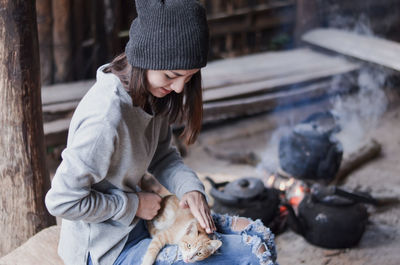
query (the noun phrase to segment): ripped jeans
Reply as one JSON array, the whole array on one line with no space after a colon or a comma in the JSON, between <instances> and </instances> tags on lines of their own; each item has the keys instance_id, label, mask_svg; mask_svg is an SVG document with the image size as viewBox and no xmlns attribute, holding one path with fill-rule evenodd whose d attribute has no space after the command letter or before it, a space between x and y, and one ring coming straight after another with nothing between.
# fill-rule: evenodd
<instances>
[{"instance_id":1,"label":"ripped jeans","mask_svg":"<svg viewBox=\"0 0 400 265\"><path fill-rule=\"evenodd\" d=\"M260 220L252 221L251 219L240 217L234 217L226 215L213 214L213 218L218 231L213 234L223 242L221 247L214 254L202 261L191 263L198 265L208 264L221 265L277 265L276 258L277 258L274 240L274 236L269 228L265 227ZM123 250L113 265L140 265L151 239L143 221L140 221L130 234L127 242ZM166 245L160 252L154 265L185 265L179 252L177 245ZM89 256L88 265L93 265Z\"/></svg>"}]
</instances>

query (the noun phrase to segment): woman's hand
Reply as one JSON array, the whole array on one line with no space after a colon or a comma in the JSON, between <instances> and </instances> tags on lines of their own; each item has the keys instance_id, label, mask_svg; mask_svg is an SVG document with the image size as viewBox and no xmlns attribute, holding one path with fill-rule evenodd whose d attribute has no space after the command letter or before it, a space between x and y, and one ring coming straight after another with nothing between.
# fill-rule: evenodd
<instances>
[{"instance_id":1,"label":"woman's hand","mask_svg":"<svg viewBox=\"0 0 400 265\"><path fill-rule=\"evenodd\" d=\"M136 214L136 216L142 218L140 219L148 220L152 220L157 214L161 206L160 205L162 199L158 194L149 192L138 192L137 194L139 198L139 205Z\"/></svg>"},{"instance_id":2,"label":"woman's hand","mask_svg":"<svg viewBox=\"0 0 400 265\"><path fill-rule=\"evenodd\" d=\"M211 216L209 207L203 194L197 191L192 191L184 194L180 202L180 207L185 208L189 208L194 216L199 222L201 226L205 229L207 233L211 233L217 230Z\"/></svg>"}]
</instances>

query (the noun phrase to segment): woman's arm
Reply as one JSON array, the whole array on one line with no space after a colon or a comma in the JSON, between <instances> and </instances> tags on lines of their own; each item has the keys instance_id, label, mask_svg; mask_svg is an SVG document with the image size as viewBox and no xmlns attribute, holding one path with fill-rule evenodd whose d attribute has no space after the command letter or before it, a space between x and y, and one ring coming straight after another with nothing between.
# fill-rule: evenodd
<instances>
[{"instance_id":1,"label":"woman's arm","mask_svg":"<svg viewBox=\"0 0 400 265\"><path fill-rule=\"evenodd\" d=\"M47 194L45 202L48 209L51 214L65 219L74 220L80 220L88 222L101 222L109 220L117 221L125 225L130 225L133 220L139 204L138 196L134 193L129 193L116 189L112 189L105 193L99 192L91 188L93 184L98 183L106 178L118 136L116 130L103 121L92 123L88 122L84 123L75 131L73 136L67 147L62 154L62 161L53 179L51 188Z\"/></svg>"},{"instance_id":2,"label":"woman's arm","mask_svg":"<svg viewBox=\"0 0 400 265\"><path fill-rule=\"evenodd\" d=\"M197 176L195 172L184 164L182 159L177 150L171 143L172 133L171 129L166 120L161 127L161 131L158 146L149 167L149 172L157 178L159 182L171 192L177 195L177 197L181 199L184 194L191 191L198 191L205 195L204 186Z\"/></svg>"},{"instance_id":3,"label":"woman's arm","mask_svg":"<svg viewBox=\"0 0 400 265\"><path fill-rule=\"evenodd\" d=\"M215 231L215 226L210 213L210 210L206 201L204 186L193 170L185 166L176 148L171 145L171 138L172 132L170 126L165 122L161 132L165 135L161 135L157 150L148 171L155 176L169 191L176 194L181 201L181 207L188 207L204 229L209 233Z\"/></svg>"}]
</instances>

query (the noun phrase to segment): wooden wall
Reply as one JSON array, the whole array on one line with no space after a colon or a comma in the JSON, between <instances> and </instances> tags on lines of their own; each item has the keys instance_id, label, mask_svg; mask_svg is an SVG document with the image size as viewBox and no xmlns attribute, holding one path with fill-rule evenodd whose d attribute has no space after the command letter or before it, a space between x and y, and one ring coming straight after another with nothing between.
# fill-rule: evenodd
<instances>
[{"instance_id":1,"label":"wooden wall","mask_svg":"<svg viewBox=\"0 0 400 265\"><path fill-rule=\"evenodd\" d=\"M342 28L353 28L358 21L367 21L375 34L388 38L400 41L400 0L279 0L201 0L207 9L211 38L210 60L231 57L264 51L289 49L300 44L300 36L310 28L321 26L330 26ZM102 64L108 62L116 55L122 52L128 38L128 32L131 21L136 16L135 11L134 0L37 0L38 23L41 57L42 84L47 84L94 78L97 67Z\"/></svg>"}]
</instances>

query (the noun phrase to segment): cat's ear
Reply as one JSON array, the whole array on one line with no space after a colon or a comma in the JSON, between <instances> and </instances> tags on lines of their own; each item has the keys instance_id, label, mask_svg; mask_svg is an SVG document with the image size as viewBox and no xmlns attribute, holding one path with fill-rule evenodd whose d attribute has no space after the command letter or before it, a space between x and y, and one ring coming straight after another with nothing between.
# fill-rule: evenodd
<instances>
[{"instance_id":1,"label":"cat's ear","mask_svg":"<svg viewBox=\"0 0 400 265\"><path fill-rule=\"evenodd\" d=\"M210 240L208 246L209 251L212 253L213 253L218 249L221 247L222 243L222 241L218 240Z\"/></svg>"},{"instance_id":2,"label":"cat's ear","mask_svg":"<svg viewBox=\"0 0 400 265\"><path fill-rule=\"evenodd\" d=\"M193 236L198 234L198 230L197 227L196 222L191 222L187 228L185 234L189 236Z\"/></svg>"}]
</instances>

